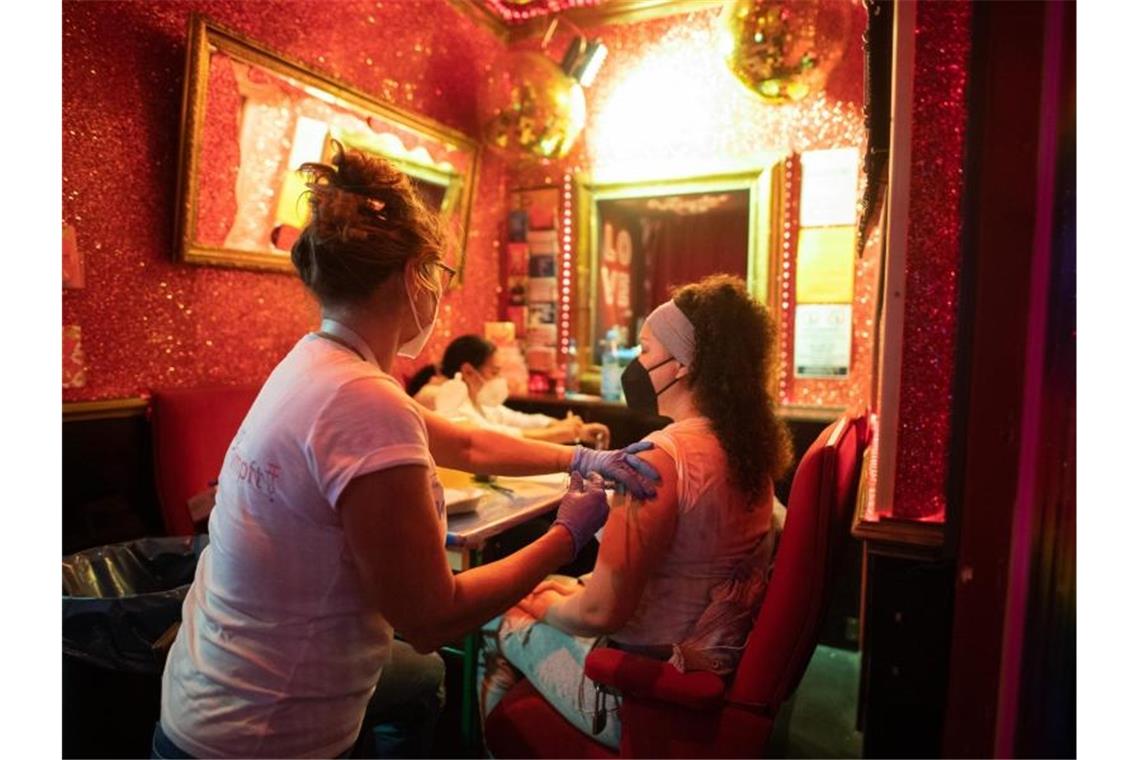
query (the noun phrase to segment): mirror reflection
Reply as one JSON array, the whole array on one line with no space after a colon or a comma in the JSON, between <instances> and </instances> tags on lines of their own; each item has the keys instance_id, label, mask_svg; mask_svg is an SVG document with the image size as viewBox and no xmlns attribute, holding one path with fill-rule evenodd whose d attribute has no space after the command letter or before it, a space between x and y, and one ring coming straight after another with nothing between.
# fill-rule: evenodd
<instances>
[{"instance_id":1,"label":"mirror reflection","mask_svg":"<svg viewBox=\"0 0 1140 760\"><path fill-rule=\"evenodd\" d=\"M596 346L614 327L622 345L634 345L642 323L651 310L668 299L673 289L715 273L734 274L746 280L748 273L749 214L749 193L745 189L711 193L697 193L605 200L597 203L599 232L595 290L598 296L593 332Z\"/></svg>"},{"instance_id":2,"label":"mirror reflection","mask_svg":"<svg viewBox=\"0 0 1140 760\"><path fill-rule=\"evenodd\" d=\"M291 270L289 251L296 230L304 226L309 208L301 201L305 181L296 169L305 162L329 160L334 142L388 159L408 175L427 204L447 218L462 252L476 164L477 146L472 140L419 116L401 112L276 55L200 18L192 33L189 111L183 129L183 191L180 258L193 263Z\"/></svg>"},{"instance_id":3,"label":"mirror reflection","mask_svg":"<svg viewBox=\"0 0 1140 760\"><path fill-rule=\"evenodd\" d=\"M588 314L584 308L577 321L576 342L589 357L589 363L597 368L606 352L636 345L641 325L652 309L669 298L673 289L718 272L736 275L745 281L756 298L766 303L769 265L770 212L773 169L769 167L739 174L646 182L594 185L584 182L580 185L580 273L587 273L587 281L582 283Z\"/></svg>"}]
</instances>

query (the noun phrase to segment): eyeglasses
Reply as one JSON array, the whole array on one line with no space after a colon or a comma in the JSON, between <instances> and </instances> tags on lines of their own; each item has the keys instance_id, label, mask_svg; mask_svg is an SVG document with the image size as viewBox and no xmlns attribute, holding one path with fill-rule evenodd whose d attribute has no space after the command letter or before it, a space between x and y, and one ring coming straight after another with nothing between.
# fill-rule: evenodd
<instances>
[{"instance_id":1,"label":"eyeglasses","mask_svg":"<svg viewBox=\"0 0 1140 760\"><path fill-rule=\"evenodd\" d=\"M455 268L441 261L436 261L435 263L442 271L440 278L441 291L445 292L449 289L451 285L458 273Z\"/></svg>"}]
</instances>

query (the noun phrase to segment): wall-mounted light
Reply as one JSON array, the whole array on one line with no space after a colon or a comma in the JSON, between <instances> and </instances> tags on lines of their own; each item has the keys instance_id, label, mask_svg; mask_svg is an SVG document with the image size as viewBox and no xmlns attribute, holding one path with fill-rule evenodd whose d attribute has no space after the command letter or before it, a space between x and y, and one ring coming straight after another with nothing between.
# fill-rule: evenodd
<instances>
[{"instance_id":1,"label":"wall-mounted light","mask_svg":"<svg viewBox=\"0 0 1140 760\"><path fill-rule=\"evenodd\" d=\"M563 57L562 64L563 71L575 79L584 87L588 87L592 84L608 53L608 49L599 38L588 40L583 36L576 36L574 40Z\"/></svg>"},{"instance_id":2,"label":"wall-mounted light","mask_svg":"<svg viewBox=\"0 0 1140 760\"><path fill-rule=\"evenodd\" d=\"M592 84L609 51L600 38L589 39L580 29L569 21L564 22L575 32L575 37L564 53L561 63L562 70L584 87L588 87ZM556 16L548 27L542 42L543 49L548 45L560 21L564 21Z\"/></svg>"}]
</instances>

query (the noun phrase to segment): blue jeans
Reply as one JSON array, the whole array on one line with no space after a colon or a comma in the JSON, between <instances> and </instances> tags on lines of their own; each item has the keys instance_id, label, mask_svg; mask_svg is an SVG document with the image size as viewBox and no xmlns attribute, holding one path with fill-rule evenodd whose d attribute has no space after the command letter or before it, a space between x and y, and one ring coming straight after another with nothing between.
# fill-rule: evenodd
<instances>
[{"instance_id":1,"label":"blue jeans","mask_svg":"<svg viewBox=\"0 0 1140 760\"><path fill-rule=\"evenodd\" d=\"M392 644L391 660L383 669L377 688L367 707L360 735L349 756L355 758L428 757L431 753L437 723L445 702L445 664L438 653L420 655L407 643L396 639Z\"/></svg>"},{"instance_id":2,"label":"blue jeans","mask_svg":"<svg viewBox=\"0 0 1140 760\"><path fill-rule=\"evenodd\" d=\"M176 745L162 730L160 722L156 722L155 730L152 741L152 747L150 756L151 760L183 760L194 757L186 752Z\"/></svg>"},{"instance_id":3,"label":"blue jeans","mask_svg":"<svg viewBox=\"0 0 1140 760\"><path fill-rule=\"evenodd\" d=\"M357 741L338 757L349 758L428 757L431 752L437 723L444 704L445 692L445 670L443 660L438 654L420 655L407 643L397 640L392 643L392 659L384 668L376 690L368 705ZM162 730L160 724L156 724L151 753L152 760L182 760L195 757L176 745Z\"/></svg>"}]
</instances>

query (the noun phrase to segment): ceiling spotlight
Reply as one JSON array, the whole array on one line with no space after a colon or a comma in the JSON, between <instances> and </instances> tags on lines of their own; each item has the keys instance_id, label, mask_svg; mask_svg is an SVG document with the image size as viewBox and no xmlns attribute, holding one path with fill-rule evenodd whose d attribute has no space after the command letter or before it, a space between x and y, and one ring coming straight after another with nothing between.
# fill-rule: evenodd
<instances>
[{"instance_id":1,"label":"ceiling spotlight","mask_svg":"<svg viewBox=\"0 0 1140 760\"><path fill-rule=\"evenodd\" d=\"M608 53L608 49L600 38L589 39L575 24L556 16L546 30L541 47L546 48L553 36L559 22L566 23L576 34L566 50L561 62L561 69L583 87L589 87L593 82Z\"/></svg>"},{"instance_id":2,"label":"ceiling spotlight","mask_svg":"<svg viewBox=\"0 0 1140 760\"><path fill-rule=\"evenodd\" d=\"M581 35L575 37L563 58L562 65L563 71L575 79L584 87L590 87L608 54L608 49L599 38L589 40Z\"/></svg>"}]
</instances>

